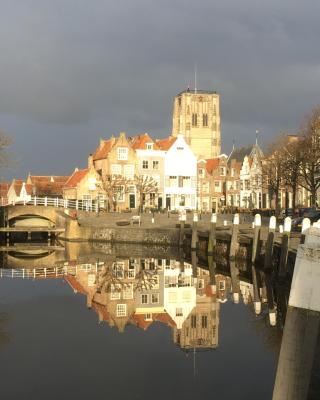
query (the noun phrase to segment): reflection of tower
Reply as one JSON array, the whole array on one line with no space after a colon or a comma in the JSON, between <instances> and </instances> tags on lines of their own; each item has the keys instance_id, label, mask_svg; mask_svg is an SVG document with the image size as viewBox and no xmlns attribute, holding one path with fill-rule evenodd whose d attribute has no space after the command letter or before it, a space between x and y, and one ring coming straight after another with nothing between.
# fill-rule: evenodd
<instances>
[{"instance_id":1,"label":"reflection of tower","mask_svg":"<svg viewBox=\"0 0 320 400\"><path fill-rule=\"evenodd\" d=\"M188 89L178 94L174 99L173 114L173 122L172 135L177 136L180 132L185 137L186 141L198 158L211 158L219 156L221 151L220 115L220 111L219 94L213 91L195 90Z\"/></svg>"}]
</instances>

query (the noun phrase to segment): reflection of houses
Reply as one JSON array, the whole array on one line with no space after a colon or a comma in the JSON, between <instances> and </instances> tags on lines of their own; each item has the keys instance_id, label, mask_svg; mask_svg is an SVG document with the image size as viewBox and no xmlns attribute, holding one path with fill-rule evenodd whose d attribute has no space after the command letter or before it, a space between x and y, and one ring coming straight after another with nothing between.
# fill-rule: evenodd
<instances>
[{"instance_id":1,"label":"reflection of houses","mask_svg":"<svg viewBox=\"0 0 320 400\"><path fill-rule=\"evenodd\" d=\"M170 137L166 139L155 141L158 147L165 152L164 167L164 185L165 207L172 210L178 209L182 207L189 209L196 209L196 204L197 186L196 182L197 176L197 159L181 134L176 137Z\"/></svg>"},{"instance_id":2,"label":"reflection of houses","mask_svg":"<svg viewBox=\"0 0 320 400\"><path fill-rule=\"evenodd\" d=\"M194 285L194 279L192 275L192 265L185 263L183 270L180 267L180 262L173 260L167 260L164 271L164 308L175 322L178 329L181 329L182 325L196 304L196 289Z\"/></svg>"},{"instance_id":3,"label":"reflection of houses","mask_svg":"<svg viewBox=\"0 0 320 400\"><path fill-rule=\"evenodd\" d=\"M184 349L194 348L214 348L218 346L219 315L220 311L220 303L216 301L215 295L212 295L210 288L210 280L209 271L198 268L197 273L196 303L181 327L175 327L173 331L173 338L174 342Z\"/></svg>"}]
</instances>

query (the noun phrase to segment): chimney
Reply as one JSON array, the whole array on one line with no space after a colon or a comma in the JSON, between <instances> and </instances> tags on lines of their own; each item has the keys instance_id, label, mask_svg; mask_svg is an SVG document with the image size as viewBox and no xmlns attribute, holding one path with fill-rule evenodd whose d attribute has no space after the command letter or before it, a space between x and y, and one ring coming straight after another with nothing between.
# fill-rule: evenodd
<instances>
[{"instance_id":1,"label":"chimney","mask_svg":"<svg viewBox=\"0 0 320 400\"><path fill-rule=\"evenodd\" d=\"M88 158L88 168L90 169L94 168L93 157L93 156L91 153Z\"/></svg>"}]
</instances>

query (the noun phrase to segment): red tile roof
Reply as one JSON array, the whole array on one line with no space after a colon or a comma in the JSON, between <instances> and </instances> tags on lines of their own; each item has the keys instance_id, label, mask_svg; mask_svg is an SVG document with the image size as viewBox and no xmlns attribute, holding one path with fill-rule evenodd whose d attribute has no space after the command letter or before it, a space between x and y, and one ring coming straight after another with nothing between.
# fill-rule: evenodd
<instances>
[{"instance_id":1,"label":"red tile roof","mask_svg":"<svg viewBox=\"0 0 320 400\"><path fill-rule=\"evenodd\" d=\"M64 186L66 188L72 188L76 187L79 182L85 177L89 170L90 169L84 169L80 170L75 170L71 176L69 178Z\"/></svg>"},{"instance_id":2,"label":"red tile roof","mask_svg":"<svg viewBox=\"0 0 320 400\"><path fill-rule=\"evenodd\" d=\"M165 139L162 139L158 140L155 142L160 149L165 151L169 150L172 145L173 145L177 138L171 136Z\"/></svg>"},{"instance_id":3,"label":"red tile roof","mask_svg":"<svg viewBox=\"0 0 320 400\"><path fill-rule=\"evenodd\" d=\"M83 287L74 276L70 275L68 275L64 277L65 280L75 291L80 293L86 295L87 293Z\"/></svg>"},{"instance_id":4,"label":"red tile roof","mask_svg":"<svg viewBox=\"0 0 320 400\"><path fill-rule=\"evenodd\" d=\"M109 319L109 314L107 310L106 306L103 305L94 301L92 303L92 308L99 314L101 314L102 318L104 321L108 321Z\"/></svg>"},{"instance_id":5,"label":"red tile roof","mask_svg":"<svg viewBox=\"0 0 320 400\"><path fill-rule=\"evenodd\" d=\"M144 133L136 136L132 138L132 148L136 150L137 149L146 149L146 144L148 143L152 143L154 144L153 149L155 150L159 150L159 148L158 146L149 135L148 133Z\"/></svg>"},{"instance_id":6,"label":"red tile roof","mask_svg":"<svg viewBox=\"0 0 320 400\"><path fill-rule=\"evenodd\" d=\"M35 195L42 196L62 196L62 190L64 186L70 177L68 176L35 176L29 175L28 181L32 183L33 187L33 191Z\"/></svg>"},{"instance_id":7,"label":"red tile roof","mask_svg":"<svg viewBox=\"0 0 320 400\"><path fill-rule=\"evenodd\" d=\"M175 327L176 325L175 321L173 320L167 312L163 312L165 313L161 313L153 314L153 317L156 322L157 321L164 323L171 327Z\"/></svg>"},{"instance_id":8,"label":"red tile roof","mask_svg":"<svg viewBox=\"0 0 320 400\"><path fill-rule=\"evenodd\" d=\"M144 315L140 314L134 314L132 318L133 318L135 325L142 329L146 330L153 322L153 320L147 321L145 320Z\"/></svg>"},{"instance_id":9,"label":"red tile roof","mask_svg":"<svg viewBox=\"0 0 320 400\"><path fill-rule=\"evenodd\" d=\"M220 162L219 158L216 158L212 159L207 159L206 162L206 169L209 174L213 174L211 173L218 167Z\"/></svg>"},{"instance_id":10,"label":"red tile roof","mask_svg":"<svg viewBox=\"0 0 320 400\"><path fill-rule=\"evenodd\" d=\"M111 138L112 139L104 140L104 141L102 145L98 147L93 155L93 160L96 160L105 159L112 148L115 141Z\"/></svg>"},{"instance_id":11,"label":"red tile roof","mask_svg":"<svg viewBox=\"0 0 320 400\"><path fill-rule=\"evenodd\" d=\"M7 197L7 193L9 189L10 185L9 183L5 182L0 182L0 197Z\"/></svg>"}]
</instances>

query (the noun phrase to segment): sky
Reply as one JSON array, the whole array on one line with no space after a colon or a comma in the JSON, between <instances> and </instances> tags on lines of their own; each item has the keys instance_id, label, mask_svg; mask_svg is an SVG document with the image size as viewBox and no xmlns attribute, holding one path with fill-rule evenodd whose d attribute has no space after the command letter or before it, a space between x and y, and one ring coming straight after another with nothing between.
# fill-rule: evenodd
<instances>
[{"instance_id":1,"label":"sky","mask_svg":"<svg viewBox=\"0 0 320 400\"><path fill-rule=\"evenodd\" d=\"M194 88L194 66L197 65L197 89L215 90L220 94L222 149L226 154L231 151L233 139L238 146L255 142L255 130L259 128L259 140L264 146L282 132L297 132L305 113L320 103L320 53L319 49L320 27L320 2L316 0L223 0L111 0L0 0L0 128L15 141L11 148L11 166L0 171L1 178L25 177L29 172L38 175L70 174L75 167L85 167L88 155L95 150L100 138L106 138L124 131L130 136L147 131L155 138L167 137L171 132L173 99L175 95L189 86Z\"/></svg>"}]
</instances>

